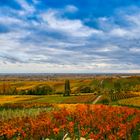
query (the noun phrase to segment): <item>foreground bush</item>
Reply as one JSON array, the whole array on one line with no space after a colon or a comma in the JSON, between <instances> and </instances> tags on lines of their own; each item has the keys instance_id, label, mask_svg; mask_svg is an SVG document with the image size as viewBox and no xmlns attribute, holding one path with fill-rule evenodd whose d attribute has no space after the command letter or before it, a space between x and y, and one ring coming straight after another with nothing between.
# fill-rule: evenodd
<instances>
[{"instance_id":1,"label":"foreground bush","mask_svg":"<svg viewBox=\"0 0 140 140\"><path fill-rule=\"evenodd\" d=\"M14 118L10 120L2 121L0 121L0 139L12 139L12 138L24 140L24 139L28 139L39 140L45 138L58 139L58 140L63 138L66 134L73 139L83 137L87 139L100 140L122 140L129 139L132 137L133 131L137 125L138 124L140 123L140 111L135 109L124 107L115 107L100 105L68 105L68 108L55 109L52 111L48 113L46 112L42 113L35 118L26 117L20 118Z\"/></svg>"},{"instance_id":2,"label":"foreground bush","mask_svg":"<svg viewBox=\"0 0 140 140\"><path fill-rule=\"evenodd\" d=\"M109 105L111 101L109 97L105 95L101 95L103 96L99 99L98 103L106 105Z\"/></svg>"}]
</instances>

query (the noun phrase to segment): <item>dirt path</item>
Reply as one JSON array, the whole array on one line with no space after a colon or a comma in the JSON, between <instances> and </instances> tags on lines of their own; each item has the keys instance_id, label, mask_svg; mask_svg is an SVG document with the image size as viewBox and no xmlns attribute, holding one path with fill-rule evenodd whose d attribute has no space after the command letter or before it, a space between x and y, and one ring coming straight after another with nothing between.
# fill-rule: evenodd
<instances>
[{"instance_id":1,"label":"dirt path","mask_svg":"<svg viewBox=\"0 0 140 140\"><path fill-rule=\"evenodd\" d=\"M103 95L98 96L92 103L92 104L96 104L98 101L102 96Z\"/></svg>"}]
</instances>

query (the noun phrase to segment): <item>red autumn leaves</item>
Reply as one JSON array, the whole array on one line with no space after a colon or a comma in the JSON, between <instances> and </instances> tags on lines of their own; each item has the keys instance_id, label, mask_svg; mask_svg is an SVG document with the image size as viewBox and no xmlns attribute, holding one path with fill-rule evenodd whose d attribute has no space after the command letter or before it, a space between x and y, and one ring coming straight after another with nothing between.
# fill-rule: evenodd
<instances>
[{"instance_id":1,"label":"red autumn leaves","mask_svg":"<svg viewBox=\"0 0 140 140\"><path fill-rule=\"evenodd\" d=\"M14 118L10 120L0 121L0 138L6 138L10 139L16 137L22 140L27 139L32 139L37 140L43 138L45 138L62 139L66 134L73 139L80 137L83 137L87 139L99 140L100 139L104 140L105 139L112 140L123 139L127 139L131 137L134 129L139 122L140 124L140 111L135 109L124 107L115 107L100 105L76 105L71 108L72 109L62 108L56 108L54 109L50 112L46 112L42 113L36 117L35 118L27 117Z\"/></svg>"}]
</instances>

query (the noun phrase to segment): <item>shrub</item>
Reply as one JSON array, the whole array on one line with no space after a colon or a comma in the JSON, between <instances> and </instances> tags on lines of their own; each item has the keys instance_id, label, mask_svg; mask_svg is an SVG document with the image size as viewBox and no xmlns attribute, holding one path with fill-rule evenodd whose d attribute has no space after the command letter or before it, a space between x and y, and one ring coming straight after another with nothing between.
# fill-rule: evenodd
<instances>
[{"instance_id":1,"label":"shrub","mask_svg":"<svg viewBox=\"0 0 140 140\"><path fill-rule=\"evenodd\" d=\"M48 85L38 85L40 86L36 86L35 88L27 90L26 94L31 95L47 95L52 94L54 90L53 89L53 88ZM24 93L23 91L22 93Z\"/></svg>"},{"instance_id":2,"label":"shrub","mask_svg":"<svg viewBox=\"0 0 140 140\"><path fill-rule=\"evenodd\" d=\"M81 92L79 93L92 93L93 91L94 90L90 88L92 87L86 86L82 86L84 87L80 87L79 91Z\"/></svg>"},{"instance_id":3,"label":"shrub","mask_svg":"<svg viewBox=\"0 0 140 140\"><path fill-rule=\"evenodd\" d=\"M103 95L101 99L100 99L98 103L104 104L105 105L109 105L110 103L110 98L104 95Z\"/></svg>"}]
</instances>

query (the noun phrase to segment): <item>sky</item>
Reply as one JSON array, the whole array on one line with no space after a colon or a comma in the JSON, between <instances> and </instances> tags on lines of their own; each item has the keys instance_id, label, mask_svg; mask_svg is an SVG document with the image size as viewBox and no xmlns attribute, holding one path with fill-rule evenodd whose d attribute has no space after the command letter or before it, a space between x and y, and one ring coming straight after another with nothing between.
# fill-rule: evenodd
<instances>
[{"instance_id":1,"label":"sky","mask_svg":"<svg viewBox=\"0 0 140 140\"><path fill-rule=\"evenodd\" d=\"M72 73L140 73L140 0L0 0L0 73Z\"/></svg>"}]
</instances>

